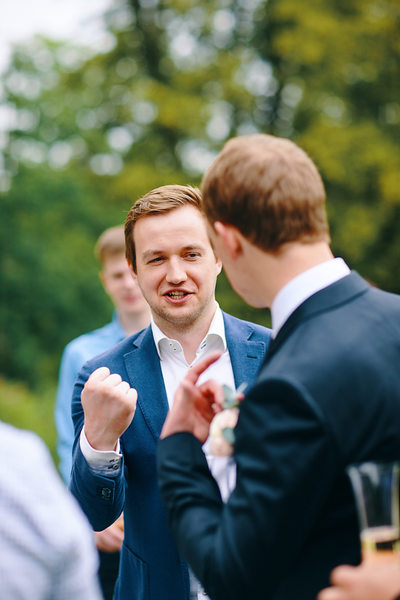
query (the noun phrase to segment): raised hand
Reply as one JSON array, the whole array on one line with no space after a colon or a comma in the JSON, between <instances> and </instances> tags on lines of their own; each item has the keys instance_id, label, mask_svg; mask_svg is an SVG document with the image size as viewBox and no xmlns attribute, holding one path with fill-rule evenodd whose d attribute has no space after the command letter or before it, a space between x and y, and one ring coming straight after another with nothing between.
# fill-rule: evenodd
<instances>
[{"instance_id":1,"label":"raised hand","mask_svg":"<svg viewBox=\"0 0 400 600\"><path fill-rule=\"evenodd\" d=\"M81 394L81 399L84 412L84 425L86 438L91 446L98 450L114 450L119 438L130 425L136 410L137 392L117 374L111 374L107 367L100 367L93 372L88 379Z\"/></svg>"},{"instance_id":2,"label":"raised hand","mask_svg":"<svg viewBox=\"0 0 400 600\"><path fill-rule=\"evenodd\" d=\"M220 358L221 352L212 352L193 366L188 372L176 391L173 404L165 422L161 434L161 438L171 435L178 432L190 432L203 443L208 437L210 424L215 414L221 410L224 399L223 387L211 379L200 385L196 385L199 377L210 365Z\"/></svg>"}]
</instances>

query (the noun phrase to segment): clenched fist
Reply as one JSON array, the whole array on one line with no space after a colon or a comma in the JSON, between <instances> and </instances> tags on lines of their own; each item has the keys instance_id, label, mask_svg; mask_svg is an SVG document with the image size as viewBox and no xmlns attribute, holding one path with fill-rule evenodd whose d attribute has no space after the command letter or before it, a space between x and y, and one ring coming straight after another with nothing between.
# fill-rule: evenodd
<instances>
[{"instance_id":1,"label":"clenched fist","mask_svg":"<svg viewBox=\"0 0 400 600\"><path fill-rule=\"evenodd\" d=\"M137 398L137 392L117 374L110 374L110 370L106 367L100 367L91 374L84 387L81 396L81 400L84 413L84 425L86 438L91 446L97 450L115 450L119 438L129 426L135 414Z\"/></svg>"}]
</instances>

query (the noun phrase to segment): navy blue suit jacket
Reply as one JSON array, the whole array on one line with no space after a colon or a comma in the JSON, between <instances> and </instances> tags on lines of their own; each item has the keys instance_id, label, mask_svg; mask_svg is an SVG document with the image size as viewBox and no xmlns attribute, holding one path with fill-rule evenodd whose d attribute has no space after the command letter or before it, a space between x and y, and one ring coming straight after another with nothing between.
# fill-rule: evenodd
<instances>
[{"instance_id":1,"label":"navy blue suit jacket","mask_svg":"<svg viewBox=\"0 0 400 600\"><path fill-rule=\"evenodd\" d=\"M74 391L72 410L76 436L71 481L71 488L95 530L101 530L108 526L124 511L125 537L121 554L120 576L117 583L114 599L152 600L187 600L189 596L189 582L187 566L178 551L167 524L166 512L159 492L156 469L156 451L157 443L168 409L168 404L159 359L150 327L122 342L110 351L86 363L80 372ZM132 423L121 438L121 448L125 467L118 476L107 477L96 475L90 470L81 452L78 440L83 423L83 413L80 397L84 384L91 372L101 366L108 366L111 372L118 373L138 391L137 409ZM253 382L267 350L270 334L268 329L235 318L224 313L225 332L236 385Z\"/></svg>"},{"instance_id":2,"label":"navy blue suit jacket","mask_svg":"<svg viewBox=\"0 0 400 600\"><path fill-rule=\"evenodd\" d=\"M354 501L345 468L351 463L373 460L400 460L400 297L373 288L354 272L313 295L295 310L273 341L255 384L242 402L236 431L235 458L237 465L237 486L224 506L214 489L199 441L186 432L159 441L159 470L162 493L168 509L170 525L181 551L213 600L271 599L276 600L313 600L320 589L328 585L330 569L341 563L357 564L360 560L359 534Z\"/></svg>"}]
</instances>

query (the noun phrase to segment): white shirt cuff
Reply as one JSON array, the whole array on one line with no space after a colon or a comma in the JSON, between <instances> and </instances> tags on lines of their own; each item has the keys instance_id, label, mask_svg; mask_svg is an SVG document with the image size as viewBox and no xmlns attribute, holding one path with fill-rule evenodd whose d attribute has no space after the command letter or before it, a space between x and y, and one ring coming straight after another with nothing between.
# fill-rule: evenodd
<instances>
[{"instance_id":1,"label":"white shirt cuff","mask_svg":"<svg viewBox=\"0 0 400 600\"><path fill-rule=\"evenodd\" d=\"M122 455L120 452L120 444L119 439L115 451L99 450L94 449L89 443L87 439L83 427L82 429L80 439L80 446L82 453L86 460L91 470L92 470L98 474L105 475L116 475L121 465Z\"/></svg>"}]
</instances>

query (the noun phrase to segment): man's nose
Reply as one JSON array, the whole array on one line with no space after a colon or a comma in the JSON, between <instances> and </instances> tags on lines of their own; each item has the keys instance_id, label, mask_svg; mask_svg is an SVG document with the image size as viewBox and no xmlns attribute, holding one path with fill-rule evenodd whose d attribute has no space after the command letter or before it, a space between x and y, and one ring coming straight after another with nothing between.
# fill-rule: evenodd
<instances>
[{"instance_id":1,"label":"man's nose","mask_svg":"<svg viewBox=\"0 0 400 600\"><path fill-rule=\"evenodd\" d=\"M167 268L166 279L168 283L176 285L181 283L187 280L187 276L186 271L182 262L178 259L171 259L168 263Z\"/></svg>"}]
</instances>

